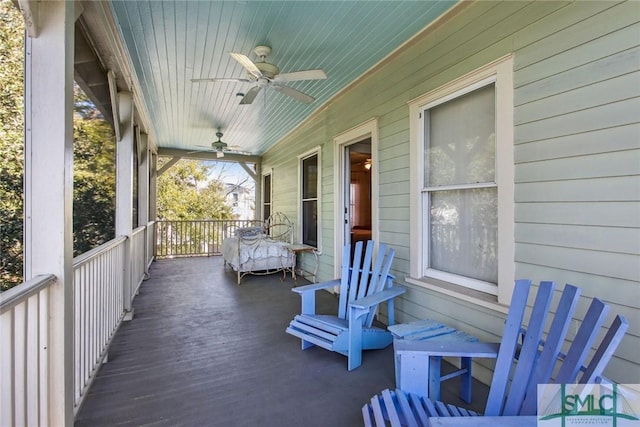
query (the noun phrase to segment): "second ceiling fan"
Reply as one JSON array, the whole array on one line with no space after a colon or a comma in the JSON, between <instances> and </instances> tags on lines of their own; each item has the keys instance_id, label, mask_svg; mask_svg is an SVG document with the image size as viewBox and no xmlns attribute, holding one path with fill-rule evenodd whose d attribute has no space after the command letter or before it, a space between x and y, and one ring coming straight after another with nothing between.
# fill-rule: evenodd
<instances>
[{"instance_id":1,"label":"second ceiling fan","mask_svg":"<svg viewBox=\"0 0 640 427\"><path fill-rule=\"evenodd\" d=\"M300 102L308 104L312 102L314 98L302 92L280 83L285 82L327 79L326 73L320 69L307 70L285 73L280 73L279 69L276 65L266 62L266 58L271 52L271 48L267 46L258 46L253 50L260 59L256 62L251 61L246 55L234 52L230 52L231 57L241 64L247 70L247 78L210 78L192 79L192 82L223 81L229 81L251 83L255 84L244 95L240 104L251 104L262 88L270 88L295 99Z\"/></svg>"},{"instance_id":2,"label":"second ceiling fan","mask_svg":"<svg viewBox=\"0 0 640 427\"><path fill-rule=\"evenodd\" d=\"M212 142L209 146L205 146L199 145L199 147L207 148L209 149L205 151L212 151L216 153L216 158L224 158L225 153L229 152L237 154L245 155L249 155L250 153L243 151L237 146L230 146L225 142L222 141L223 134L220 127L218 128L216 133L217 141Z\"/></svg>"}]
</instances>

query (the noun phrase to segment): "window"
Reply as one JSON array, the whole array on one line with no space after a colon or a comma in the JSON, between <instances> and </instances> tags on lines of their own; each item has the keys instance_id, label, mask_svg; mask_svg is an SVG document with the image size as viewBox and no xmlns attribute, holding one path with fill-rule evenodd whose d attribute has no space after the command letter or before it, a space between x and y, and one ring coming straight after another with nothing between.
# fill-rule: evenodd
<instances>
[{"instance_id":1,"label":"window","mask_svg":"<svg viewBox=\"0 0 640 427\"><path fill-rule=\"evenodd\" d=\"M318 184L319 176L318 151L311 154L301 157L300 165L301 177L301 229L302 243L318 248L318 219L319 197Z\"/></svg>"},{"instance_id":2,"label":"window","mask_svg":"<svg viewBox=\"0 0 640 427\"><path fill-rule=\"evenodd\" d=\"M271 174L263 175L263 183L262 187L263 191L263 220L267 220L271 214L271 178L272 178Z\"/></svg>"},{"instance_id":3,"label":"window","mask_svg":"<svg viewBox=\"0 0 640 427\"><path fill-rule=\"evenodd\" d=\"M426 280L435 279L498 296L501 282L507 289L504 295L508 300L513 283L513 126L512 63L509 57L453 82L415 101L411 107L417 118L412 117L416 140L412 148L419 159L416 161L414 214L418 224L412 245L416 246L418 257L412 260L412 275Z\"/></svg>"}]
</instances>

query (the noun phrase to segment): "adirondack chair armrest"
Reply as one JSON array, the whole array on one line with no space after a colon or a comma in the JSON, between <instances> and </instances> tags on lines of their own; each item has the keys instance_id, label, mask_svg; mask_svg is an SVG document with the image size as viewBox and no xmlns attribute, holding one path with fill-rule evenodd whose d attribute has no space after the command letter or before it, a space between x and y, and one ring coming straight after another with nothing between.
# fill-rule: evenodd
<instances>
[{"instance_id":1,"label":"adirondack chair armrest","mask_svg":"<svg viewBox=\"0 0 640 427\"><path fill-rule=\"evenodd\" d=\"M302 295L308 292L314 292L320 290L331 288L340 285L341 281L340 279L336 279L330 281L306 285L292 288L292 291Z\"/></svg>"},{"instance_id":2,"label":"adirondack chair armrest","mask_svg":"<svg viewBox=\"0 0 640 427\"><path fill-rule=\"evenodd\" d=\"M452 342L433 340L412 340L396 339L394 342L394 352L398 353L407 352L424 352L434 356L453 357L467 357L496 358L500 347L500 343L474 342Z\"/></svg>"},{"instance_id":3,"label":"adirondack chair armrest","mask_svg":"<svg viewBox=\"0 0 640 427\"><path fill-rule=\"evenodd\" d=\"M384 290L375 294L358 299L349 304L350 307L363 310L367 310L370 308L383 302L394 298L404 293L406 290L404 287L396 285L392 287Z\"/></svg>"}]
</instances>

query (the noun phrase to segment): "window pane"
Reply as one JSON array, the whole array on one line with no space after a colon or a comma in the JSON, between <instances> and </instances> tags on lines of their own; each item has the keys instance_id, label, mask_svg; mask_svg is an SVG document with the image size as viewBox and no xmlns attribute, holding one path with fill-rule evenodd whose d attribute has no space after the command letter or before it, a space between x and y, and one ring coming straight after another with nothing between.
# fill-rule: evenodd
<instances>
[{"instance_id":1,"label":"window pane","mask_svg":"<svg viewBox=\"0 0 640 427\"><path fill-rule=\"evenodd\" d=\"M303 173L303 193L302 195L303 199L317 198L317 154L302 161Z\"/></svg>"},{"instance_id":2,"label":"window pane","mask_svg":"<svg viewBox=\"0 0 640 427\"><path fill-rule=\"evenodd\" d=\"M317 247L317 201L313 200L314 201L304 201L302 205L303 207L303 243L316 247Z\"/></svg>"},{"instance_id":3,"label":"window pane","mask_svg":"<svg viewBox=\"0 0 640 427\"><path fill-rule=\"evenodd\" d=\"M263 202L269 204L267 203L271 203L271 175L265 175L263 181L264 179L263 186Z\"/></svg>"},{"instance_id":4,"label":"window pane","mask_svg":"<svg viewBox=\"0 0 640 427\"><path fill-rule=\"evenodd\" d=\"M497 188L485 188L481 189L450 191L437 191L431 193L430 206L430 255L429 266L435 269L488 282L497 284L498 264L497 259L498 251L497 230Z\"/></svg>"},{"instance_id":5,"label":"window pane","mask_svg":"<svg viewBox=\"0 0 640 427\"><path fill-rule=\"evenodd\" d=\"M494 182L495 178L495 90L492 84L432 108L425 113L425 161L426 169L424 178L426 187L484 182Z\"/></svg>"},{"instance_id":6,"label":"window pane","mask_svg":"<svg viewBox=\"0 0 640 427\"><path fill-rule=\"evenodd\" d=\"M264 205L263 214L263 220L267 220L271 214L271 206L269 205Z\"/></svg>"}]
</instances>

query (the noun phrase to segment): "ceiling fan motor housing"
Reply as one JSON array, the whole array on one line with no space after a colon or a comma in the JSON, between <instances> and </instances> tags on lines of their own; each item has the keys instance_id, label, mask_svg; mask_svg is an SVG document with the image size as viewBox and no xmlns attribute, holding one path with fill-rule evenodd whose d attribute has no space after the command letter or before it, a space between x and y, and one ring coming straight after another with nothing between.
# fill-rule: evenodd
<instances>
[{"instance_id":1,"label":"ceiling fan motor housing","mask_svg":"<svg viewBox=\"0 0 640 427\"><path fill-rule=\"evenodd\" d=\"M254 63L255 65L260 71L262 75L270 80L274 78L279 72L278 67L273 64L267 63L264 59L271 53L271 49L269 46L265 46L261 45L263 46L258 46L253 50L260 59L260 61Z\"/></svg>"},{"instance_id":2,"label":"ceiling fan motor housing","mask_svg":"<svg viewBox=\"0 0 640 427\"><path fill-rule=\"evenodd\" d=\"M259 69L263 76L269 79L273 79L279 72L279 71L278 67L273 64L268 63L264 62L256 62L255 64L258 69ZM250 73L248 73L250 77L252 77Z\"/></svg>"},{"instance_id":3,"label":"ceiling fan motor housing","mask_svg":"<svg viewBox=\"0 0 640 427\"><path fill-rule=\"evenodd\" d=\"M227 144L220 139L223 137L223 134L219 128L216 133L217 141L215 141L211 143L211 147L215 150L220 152L220 151L224 150L227 146Z\"/></svg>"}]
</instances>

